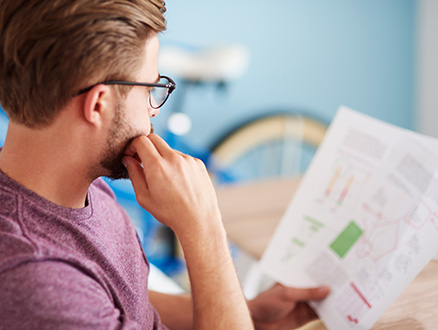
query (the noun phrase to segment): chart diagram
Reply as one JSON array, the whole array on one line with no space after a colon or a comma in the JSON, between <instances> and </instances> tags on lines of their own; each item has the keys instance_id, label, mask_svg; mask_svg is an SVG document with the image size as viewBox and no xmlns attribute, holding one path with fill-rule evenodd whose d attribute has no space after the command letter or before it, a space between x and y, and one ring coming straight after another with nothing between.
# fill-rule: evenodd
<instances>
[{"instance_id":1,"label":"chart diagram","mask_svg":"<svg viewBox=\"0 0 438 330\"><path fill-rule=\"evenodd\" d=\"M349 324L353 326L358 324L361 319L372 307L370 303L358 287L354 282L350 282L348 286L341 292L337 299L336 308L341 315L347 322Z\"/></svg>"},{"instance_id":2,"label":"chart diagram","mask_svg":"<svg viewBox=\"0 0 438 330\"><path fill-rule=\"evenodd\" d=\"M346 156L339 157L334 160L331 167L332 171L328 174L324 189L316 201L319 205L330 206L333 211L345 206L345 204L355 200L362 190L361 188L365 185L369 178L369 173L368 169L357 161Z\"/></svg>"}]
</instances>

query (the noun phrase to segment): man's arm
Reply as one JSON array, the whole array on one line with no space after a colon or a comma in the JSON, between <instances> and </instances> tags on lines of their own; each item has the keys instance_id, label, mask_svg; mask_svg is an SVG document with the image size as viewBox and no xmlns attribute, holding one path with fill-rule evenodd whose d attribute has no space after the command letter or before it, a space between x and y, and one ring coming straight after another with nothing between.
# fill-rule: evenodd
<instances>
[{"instance_id":1,"label":"man's arm","mask_svg":"<svg viewBox=\"0 0 438 330\"><path fill-rule=\"evenodd\" d=\"M328 287L321 287L305 289L300 289L285 287L277 283L271 288L263 292L253 299L247 302L256 329L263 330L274 329L278 330L287 329L294 329L303 325L313 320L317 317L313 310L305 302L321 300L328 295L329 291ZM192 304L190 295L173 295L150 291L149 294L150 300L160 315L163 323L171 329L185 330L193 328L192 311Z\"/></svg>"},{"instance_id":2,"label":"man's arm","mask_svg":"<svg viewBox=\"0 0 438 330\"><path fill-rule=\"evenodd\" d=\"M253 327L246 303L234 268L213 185L202 161L180 153L170 148L165 141L153 133L147 137L143 136L134 140L128 148L123 161L128 170L139 204L151 213L159 221L173 229L183 248L191 283L193 302L193 320L194 328L201 329L249 329Z\"/></svg>"},{"instance_id":3,"label":"man's arm","mask_svg":"<svg viewBox=\"0 0 438 330\"><path fill-rule=\"evenodd\" d=\"M154 306L160 316L162 323L170 329L186 330L193 329L193 312L191 295L185 294L179 294L177 295L162 293L154 291L149 291L149 296L151 304Z\"/></svg>"}]
</instances>

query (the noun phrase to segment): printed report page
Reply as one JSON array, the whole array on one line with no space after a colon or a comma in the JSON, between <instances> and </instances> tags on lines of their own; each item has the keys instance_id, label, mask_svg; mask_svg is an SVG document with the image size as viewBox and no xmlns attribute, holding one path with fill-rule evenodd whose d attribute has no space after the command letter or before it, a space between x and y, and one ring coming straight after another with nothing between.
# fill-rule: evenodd
<instances>
[{"instance_id":1,"label":"printed report page","mask_svg":"<svg viewBox=\"0 0 438 330\"><path fill-rule=\"evenodd\" d=\"M328 329L369 329L438 251L438 170L437 140L382 122L345 107L341 107L327 133L261 260L262 270L272 278L287 286L304 287L327 284L332 290L328 298L312 305Z\"/></svg>"}]
</instances>

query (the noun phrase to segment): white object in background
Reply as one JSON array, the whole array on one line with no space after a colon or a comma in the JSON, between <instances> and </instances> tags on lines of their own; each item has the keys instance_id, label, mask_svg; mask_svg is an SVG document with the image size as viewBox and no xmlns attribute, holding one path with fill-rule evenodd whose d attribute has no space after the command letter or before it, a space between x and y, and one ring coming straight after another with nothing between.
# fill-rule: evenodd
<instances>
[{"instance_id":1,"label":"white object in background","mask_svg":"<svg viewBox=\"0 0 438 330\"><path fill-rule=\"evenodd\" d=\"M187 114L179 112L178 112L171 114L168 120L168 129L173 133L180 136L187 134L190 130L192 125L190 117Z\"/></svg>"},{"instance_id":2,"label":"white object in background","mask_svg":"<svg viewBox=\"0 0 438 330\"><path fill-rule=\"evenodd\" d=\"M266 290L276 283L263 273L260 268L258 261L244 251L240 249L238 249L234 258L235 266L237 274L241 283L242 289L244 294L247 299L252 299L262 292Z\"/></svg>"},{"instance_id":3,"label":"white object in background","mask_svg":"<svg viewBox=\"0 0 438 330\"><path fill-rule=\"evenodd\" d=\"M438 86L438 61L436 60L438 56L438 35L436 32L438 28L438 22L436 18L438 14L438 1L434 0L421 0L416 1L417 31L417 45L416 49L417 67L416 71L417 75L416 80L417 84L416 89L416 98L417 102L414 113L416 116L416 128L422 133L438 137L438 113L436 110L438 106L438 93L436 93Z\"/></svg>"},{"instance_id":4,"label":"white object in background","mask_svg":"<svg viewBox=\"0 0 438 330\"><path fill-rule=\"evenodd\" d=\"M173 46L164 46L160 49L159 58L160 71L191 81L200 82L226 82L240 77L247 70L249 61L249 50L245 46L238 44L231 44L204 49L197 51L191 51L181 47Z\"/></svg>"},{"instance_id":5,"label":"white object in background","mask_svg":"<svg viewBox=\"0 0 438 330\"><path fill-rule=\"evenodd\" d=\"M149 276L148 281L148 286L149 290L170 294L180 294L185 292L180 286L155 266L152 264L150 264Z\"/></svg>"}]
</instances>

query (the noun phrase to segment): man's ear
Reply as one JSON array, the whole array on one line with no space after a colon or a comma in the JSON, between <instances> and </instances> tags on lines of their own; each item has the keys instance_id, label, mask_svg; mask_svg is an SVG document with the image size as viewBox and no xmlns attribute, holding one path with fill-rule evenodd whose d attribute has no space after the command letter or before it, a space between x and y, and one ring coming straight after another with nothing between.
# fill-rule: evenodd
<instances>
[{"instance_id":1,"label":"man's ear","mask_svg":"<svg viewBox=\"0 0 438 330\"><path fill-rule=\"evenodd\" d=\"M82 109L84 119L92 125L100 127L105 119L108 118L108 114L110 113L112 104L111 99L110 87L106 85L101 84L94 87L89 91L86 94Z\"/></svg>"}]
</instances>

